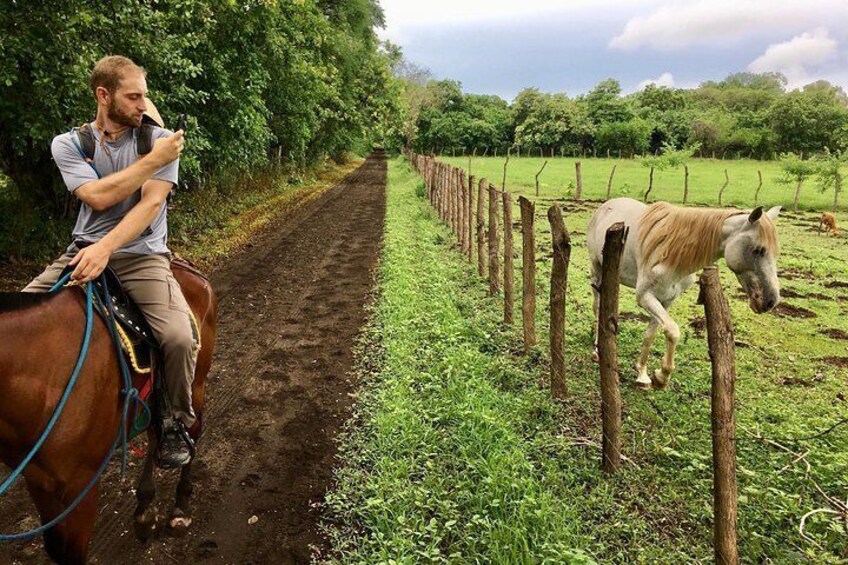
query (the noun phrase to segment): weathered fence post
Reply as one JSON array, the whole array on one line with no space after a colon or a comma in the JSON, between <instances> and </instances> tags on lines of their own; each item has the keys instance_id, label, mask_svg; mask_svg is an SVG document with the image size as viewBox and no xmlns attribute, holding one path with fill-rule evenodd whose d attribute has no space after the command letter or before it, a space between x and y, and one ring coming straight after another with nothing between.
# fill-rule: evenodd
<instances>
[{"instance_id":1,"label":"weathered fence post","mask_svg":"<svg viewBox=\"0 0 848 565\"><path fill-rule=\"evenodd\" d=\"M620 262L627 233L623 222L617 222L607 230L603 251L603 259L598 322L598 347L601 391L602 431L602 470L608 473L615 473L620 466L621 454L620 430L621 426L621 400L620 396L617 348Z\"/></svg>"},{"instance_id":2,"label":"weathered fence post","mask_svg":"<svg viewBox=\"0 0 848 565\"><path fill-rule=\"evenodd\" d=\"M473 262L474 234L474 201L473 196L474 176L469 174L468 178L467 193L467 227L466 225L468 243L467 258L470 263Z\"/></svg>"},{"instance_id":3,"label":"weathered fence post","mask_svg":"<svg viewBox=\"0 0 848 565\"><path fill-rule=\"evenodd\" d=\"M563 221L562 210L557 204L548 209L548 216L551 226L553 245L553 265L551 274L550 311L551 329L550 333L551 377L551 391L554 398L565 398L567 391L565 376L564 342L565 308L568 270L571 248L570 238Z\"/></svg>"},{"instance_id":4,"label":"weathered fence post","mask_svg":"<svg viewBox=\"0 0 848 565\"><path fill-rule=\"evenodd\" d=\"M606 198L609 199L611 195L612 184L617 165L613 165L609 178L608 182Z\"/></svg>"},{"instance_id":5,"label":"weathered fence post","mask_svg":"<svg viewBox=\"0 0 848 565\"><path fill-rule=\"evenodd\" d=\"M536 344L535 319L535 282L536 278L534 217L535 213L535 204L522 196L519 199L522 227L522 312L524 343L524 351L529 352Z\"/></svg>"},{"instance_id":6,"label":"weathered fence post","mask_svg":"<svg viewBox=\"0 0 848 565\"><path fill-rule=\"evenodd\" d=\"M583 187L582 178L582 169L581 162L577 161L575 164L576 174L576 190L574 198L576 200L582 200L582 191Z\"/></svg>"},{"instance_id":7,"label":"weathered fence post","mask_svg":"<svg viewBox=\"0 0 848 565\"><path fill-rule=\"evenodd\" d=\"M504 299L504 324L513 324L514 294L514 275L513 252L512 213L512 202L511 195L507 192L502 192L503 206L504 257L503 267L504 271L503 277Z\"/></svg>"},{"instance_id":8,"label":"weathered fence post","mask_svg":"<svg viewBox=\"0 0 848 565\"><path fill-rule=\"evenodd\" d=\"M488 236L489 270L489 291L491 295L497 294L500 290L500 271L499 248L498 211L498 200L497 195L498 191L494 185L489 184L489 222L488 226L489 230Z\"/></svg>"},{"instance_id":9,"label":"weathered fence post","mask_svg":"<svg viewBox=\"0 0 848 565\"><path fill-rule=\"evenodd\" d=\"M727 169L724 170L725 178L725 182L719 192L718 199L718 204L720 208L722 205L722 201L723 193L729 184L729 178Z\"/></svg>"},{"instance_id":10,"label":"weathered fence post","mask_svg":"<svg viewBox=\"0 0 848 565\"><path fill-rule=\"evenodd\" d=\"M486 189L488 182L485 178L481 178L478 184L477 217L477 239L478 261L478 273L480 277L485 277L486 273L486 237L484 216L485 210L485 201Z\"/></svg>"},{"instance_id":11,"label":"weathered fence post","mask_svg":"<svg viewBox=\"0 0 848 565\"><path fill-rule=\"evenodd\" d=\"M754 204L755 208L758 204L759 194L763 183L761 170L758 170L758 176L759 180L757 188L755 192Z\"/></svg>"},{"instance_id":12,"label":"weathered fence post","mask_svg":"<svg viewBox=\"0 0 848 565\"><path fill-rule=\"evenodd\" d=\"M689 191L689 170L688 165L684 165L684 189L683 204L686 205L688 201Z\"/></svg>"},{"instance_id":13,"label":"weathered fence post","mask_svg":"<svg viewBox=\"0 0 848 565\"><path fill-rule=\"evenodd\" d=\"M539 194L539 177L540 175L543 171L547 164L547 159L543 164L539 171L536 173L535 178L535 187L536 193L535 193L538 198Z\"/></svg>"},{"instance_id":14,"label":"weathered fence post","mask_svg":"<svg viewBox=\"0 0 848 565\"><path fill-rule=\"evenodd\" d=\"M735 565L739 563L737 544L737 492L734 406L735 402L735 360L733 328L726 299L721 288L717 267L710 266L705 268L700 278L700 302L704 303L710 357L712 368L712 392L711 413L713 448L714 482L714 550L716 563Z\"/></svg>"},{"instance_id":15,"label":"weathered fence post","mask_svg":"<svg viewBox=\"0 0 848 565\"><path fill-rule=\"evenodd\" d=\"M465 172L460 169L458 176L457 196L459 212L457 221L458 223L458 230L461 247L461 251L463 256L467 255L468 244L466 231L467 223L466 216L467 200L466 193Z\"/></svg>"}]
</instances>

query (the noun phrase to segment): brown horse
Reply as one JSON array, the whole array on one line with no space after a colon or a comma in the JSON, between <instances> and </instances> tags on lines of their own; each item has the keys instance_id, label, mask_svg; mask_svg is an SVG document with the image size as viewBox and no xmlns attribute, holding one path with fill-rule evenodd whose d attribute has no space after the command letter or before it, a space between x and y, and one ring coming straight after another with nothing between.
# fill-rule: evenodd
<instances>
[{"instance_id":1,"label":"brown horse","mask_svg":"<svg viewBox=\"0 0 848 565\"><path fill-rule=\"evenodd\" d=\"M79 354L85 326L85 297L81 292L67 289L52 295L0 293L0 461L11 467L20 463L41 434L64 390ZM22 474L43 524L60 514L83 490L95 474L114 443L122 417L121 381L116 349L105 323L96 316L87 357L75 387L50 436ZM197 421L189 432L196 442L201 433L205 393L205 380L211 365L216 335L217 300L209 282L198 273L175 262L172 269L201 328L201 345L192 390ZM85 563L97 512L97 489L96 485L65 520L43 533L46 550L54 562L66 564ZM142 538L148 537L155 527L155 513L149 508L155 495L153 475L157 435L150 430L147 456L137 488L136 533ZM182 468L174 507L168 525L178 536L190 526L191 467L190 463ZM134 385L139 388L144 377L133 374Z\"/></svg>"}]
</instances>

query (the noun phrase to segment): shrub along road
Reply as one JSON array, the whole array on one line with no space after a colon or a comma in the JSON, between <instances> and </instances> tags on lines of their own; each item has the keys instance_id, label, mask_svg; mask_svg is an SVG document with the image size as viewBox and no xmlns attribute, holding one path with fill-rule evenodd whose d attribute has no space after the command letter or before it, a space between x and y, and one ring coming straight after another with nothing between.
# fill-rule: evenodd
<instances>
[{"instance_id":1,"label":"shrub along road","mask_svg":"<svg viewBox=\"0 0 848 565\"><path fill-rule=\"evenodd\" d=\"M233 257L211 277L220 299L217 352L207 387L206 429L195 468L194 523L186 539L158 538L143 546L132 535L133 490L141 462L136 462L124 482L119 479L114 464L101 492L99 520L91 554L92 563L307 563L313 547L324 544L317 528L321 502L331 480L336 449L334 438L349 415L354 385L348 373L353 359L351 348L365 319L381 239L385 212L385 157L376 156L292 217L273 223L244 250ZM0 563L46 563L40 540L31 544L0 548ZM10 515L0 521L5 531L32 524L32 506L19 495ZM168 515L177 473L159 473L158 482L161 515Z\"/></svg>"}]
</instances>

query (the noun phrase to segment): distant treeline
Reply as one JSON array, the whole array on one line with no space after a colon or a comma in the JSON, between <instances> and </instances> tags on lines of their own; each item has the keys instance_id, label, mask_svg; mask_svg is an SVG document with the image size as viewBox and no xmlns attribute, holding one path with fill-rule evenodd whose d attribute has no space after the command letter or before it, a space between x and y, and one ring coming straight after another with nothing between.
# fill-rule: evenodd
<instances>
[{"instance_id":1,"label":"distant treeline","mask_svg":"<svg viewBox=\"0 0 848 565\"><path fill-rule=\"evenodd\" d=\"M95 102L87 78L96 61L108 53L128 56L147 70L150 95L168 124L174 125L177 113L188 114L188 142L180 174L189 187L238 171L252 171L274 159L297 166L383 142L387 125L400 116L400 83L391 75L391 62L373 31L384 23L378 0L306 0L295 2L280 0L163 0L140 2L94 2L79 0L32 2L11 0L0 11L0 171L10 180L5 199L15 196L45 212L60 213L66 198L49 151L52 137L95 117Z\"/></svg>"},{"instance_id":2,"label":"distant treeline","mask_svg":"<svg viewBox=\"0 0 848 565\"><path fill-rule=\"evenodd\" d=\"M395 70L406 79L406 98L409 109L404 130L407 144L419 153L460 151L493 154L496 148L504 155L510 147L513 152L575 155L628 156L660 153L665 147L692 148L696 156L710 157L770 159L789 151L806 157L829 150L832 154L848 149L848 97L842 89L825 81L814 82L799 90L787 91L785 77L775 73L758 74L742 73L734 74L719 82L706 82L693 89L679 89L650 85L636 93L623 96L619 82L611 78L601 82L585 95L570 97L563 93L549 94L530 87L520 92L511 105L497 96L464 94L458 81L431 81L425 72L408 65Z\"/></svg>"}]
</instances>

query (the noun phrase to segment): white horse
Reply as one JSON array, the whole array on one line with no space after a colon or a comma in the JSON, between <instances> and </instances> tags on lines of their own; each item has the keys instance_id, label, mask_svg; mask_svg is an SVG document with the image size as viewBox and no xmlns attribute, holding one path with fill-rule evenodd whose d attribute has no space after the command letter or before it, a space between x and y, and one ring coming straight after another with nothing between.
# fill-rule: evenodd
<instances>
[{"instance_id":1,"label":"white horse","mask_svg":"<svg viewBox=\"0 0 848 565\"><path fill-rule=\"evenodd\" d=\"M630 198L616 198L603 203L589 222L587 237L594 297L595 327L595 351L597 355L598 309L603 247L607 228L622 221L630 229L621 260L620 277L621 283L636 290L637 301L651 316L636 366L637 374L636 385L643 388L664 388L674 367L674 352L680 336L679 326L669 315L668 310L673 301L696 281L696 272L724 257L729 268L734 272L748 297L753 312L761 313L771 310L780 300L776 266L778 247L774 222L781 208L774 207L764 214L761 206L749 213L726 209L680 208L661 201L649 206ZM647 364L651 346L658 328L663 328L667 349L660 369L655 370L653 380L647 374Z\"/></svg>"}]
</instances>

